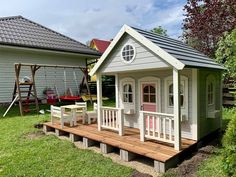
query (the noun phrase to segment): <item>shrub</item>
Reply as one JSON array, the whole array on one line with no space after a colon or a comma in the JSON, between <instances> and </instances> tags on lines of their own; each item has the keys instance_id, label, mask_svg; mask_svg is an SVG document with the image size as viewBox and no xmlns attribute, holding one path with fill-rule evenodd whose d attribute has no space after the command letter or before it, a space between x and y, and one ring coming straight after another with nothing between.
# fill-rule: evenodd
<instances>
[{"instance_id":1,"label":"shrub","mask_svg":"<svg viewBox=\"0 0 236 177\"><path fill-rule=\"evenodd\" d=\"M223 138L223 146L224 148L222 154L223 152L223 168L226 173L230 176L236 176L236 114L232 114L232 118L228 125L226 132Z\"/></svg>"}]
</instances>

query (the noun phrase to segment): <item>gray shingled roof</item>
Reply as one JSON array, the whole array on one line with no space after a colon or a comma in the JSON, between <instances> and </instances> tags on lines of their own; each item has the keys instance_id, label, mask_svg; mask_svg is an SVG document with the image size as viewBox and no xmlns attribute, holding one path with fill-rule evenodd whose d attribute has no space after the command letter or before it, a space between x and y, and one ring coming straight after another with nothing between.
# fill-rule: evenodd
<instances>
[{"instance_id":1,"label":"gray shingled roof","mask_svg":"<svg viewBox=\"0 0 236 177\"><path fill-rule=\"evenodd\" d=\"M15 16L13 17L8 17L0 18L0 44L18 46L22 47L26 47L42 49L46 49L58 51L69 52L99 56L102 55L98 51L94 50L79 42L59 33L52 30L41 25L31 21L21 16Z\"/></svg>"},{"instance_id":2,"label":"gray shingled roof","mask_svg":"<svg viewBox=\"0 0 236 177\"><path fill-rule=\"evenodd\" d=\"M202 67L220 69L224 69L223 67L210 58L205 55L182 42L181 41L166 37L147 31L132 27L134 29L148 39L157 45L176 58L181 61L181 62L187 66L194 67Z\"/></svg>"}]
</instances>

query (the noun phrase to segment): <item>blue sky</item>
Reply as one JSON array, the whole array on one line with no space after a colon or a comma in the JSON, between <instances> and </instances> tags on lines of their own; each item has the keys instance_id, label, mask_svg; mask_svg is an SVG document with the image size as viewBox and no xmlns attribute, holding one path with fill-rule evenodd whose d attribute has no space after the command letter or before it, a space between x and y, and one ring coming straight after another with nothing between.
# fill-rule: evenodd
<instances>
[{"instance_id":1,"label":"blue sky","mask_svg":"<svg viewBox=\"0 0 236 177\"><path fill-rule=\"evenodd\" d=\"M187 2L184 0L40 0L36 1L28 0L8 0L1 2L0 11L0 16L10 16L21 15L34 21L66 35L84 43L93 38L108 39L108 40L113 38L122 26L124 24L148 30L158 26L162 26L167 30L170 37L177 38L182 34L181 26L183 18L183 7Z\"/></svg>"}]
</instances>

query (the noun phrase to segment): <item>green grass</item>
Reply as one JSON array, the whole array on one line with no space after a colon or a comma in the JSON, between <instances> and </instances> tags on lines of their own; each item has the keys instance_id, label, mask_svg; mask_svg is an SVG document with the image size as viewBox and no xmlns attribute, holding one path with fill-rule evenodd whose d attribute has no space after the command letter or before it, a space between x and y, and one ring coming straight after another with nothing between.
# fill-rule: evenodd
<instances>
[{"instance_id":1,"label":"green grass","mask_svg":"<svg viewBox=\"0 0 236 177\"><path fill-rule=\"evenodd\" d=\"M82 150L75 147L75 145L65 140L61 140L52 135L47 136L43 134L41 137L30 139L27 135L31 133L42 131L34 128L33 125L37 123L49 120L49 115L45 115L33 116L33 115L21 117L13 115L19 115L17 107L16 107L11 110L6 118L0 118L0 176L6 177L23 176L48 176L52 177L61 176L87 176L116 177L131 176L133 169L113 163L111 159L103 157L101 154L97 154L90 150ZM0 108L1 113L7 108Z\"/></svg>"},{"instance_id":2,"label":"green grass","mask_svg":"<svg viewBox=\"0 0 236 177\"><path fill-rule=\"evenodd\" d=\"M200 177L227 177L227 175L223 172L222 167L222 157L220 152L217 153L213 155L208 159L202 163L197 172L197 176ZM219 148L218 150L220 151Z\"/></svg>"},{"instance_id":3,"label":"green grass","mask_svg":"<svg viewBox=\"0 0 236 177\"><path fill-rule=\"evenodd\" d=\"M198 170L197 175L198 176L203 177L207 176L208 177L216 177L214 176L221 177L226 177L226 174L223 172L222 167L222 153L224 150L224 148L222 147L216 147L216 153L214 154L208 159L202 163ZM236 114L236 108L230 108L232 109L226 108L223 109L223 113L222 128L225 129L226 129L227 126L232 117Z\"/></svg>"}]
</instances>

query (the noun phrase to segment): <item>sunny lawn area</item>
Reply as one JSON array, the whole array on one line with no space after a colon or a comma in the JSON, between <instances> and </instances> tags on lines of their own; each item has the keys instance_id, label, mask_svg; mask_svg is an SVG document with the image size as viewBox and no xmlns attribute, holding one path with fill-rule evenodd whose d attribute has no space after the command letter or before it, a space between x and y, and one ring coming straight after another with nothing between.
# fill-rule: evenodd
<instances>
[{"instance_id":1,"label":"sunny lawn area","mask_svg":"<svg viewBox=\"0 0 236 177\"><path fill-rule=\"evenodd\" d=\"M115 176L120 177L131 176L133 169L113 163L111 159L103 157L102 155L89 150L82 150L75 147L75 145L65 140L61 140L52 135L46 136L41 134L41 130L34 128L34 124L48 120L49 120L49 115L42 115L36 116L32 115L23 117L15 116L13 115L18 113L14 109L9 113L9 117L5 118L0 118L0 133L1 131L0 140L0 176L8 177L19 176L48 176L52 177L57 176L91 176L111 177ZM37 132L40 136L36 138L31 138L27 135ZM2 107L0 111L3 112Z\"/></svg>"},{"instance_id":2,"label":"sunny lawn area","mask_svg":"<svg viewBox=\"0 0 236 177\"><path fill-rule=\"evenodd\" d=\"M221 177L225 177L227 176L224 172L222 167L223 165L222 161L223 157L222 153L223 154L225 150L224 148L220 146L215 149L215 153L207 160L203 163L201 165L197 173L197 176L202 177L216 177L214 176ZM226 129L230 120L232 119L232 117L236 115L236 108L233 108L229 109L225 108L223 111L223 118L222 125L223 129ZM236 174L234 174L235 175L236 177Z\"/></svg>"}]
</instances>

